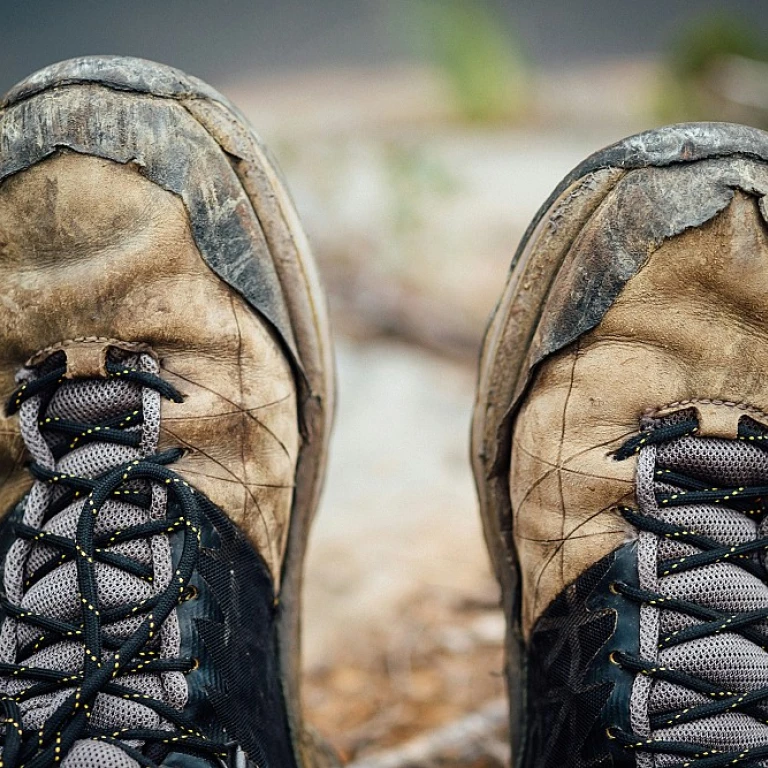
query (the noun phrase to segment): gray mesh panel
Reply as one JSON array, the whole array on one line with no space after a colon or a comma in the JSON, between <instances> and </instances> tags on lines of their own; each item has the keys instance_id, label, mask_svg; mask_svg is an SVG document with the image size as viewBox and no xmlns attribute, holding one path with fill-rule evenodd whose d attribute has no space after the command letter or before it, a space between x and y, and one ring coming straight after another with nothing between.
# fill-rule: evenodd
<instances>
[{"instance_id":1,"label":"gray mesh panel","mask_svg":"<svg viewBox=\"0 0 768 768\"><path fill-rule=\"evenodd\" d=\"M62 768L94 768L98 766L102 768L135 768L137 764L133 759L129 757L119 748L110 744L88 740L82 740L75 743L69 754L62 762Z\"/></svg>"},{"instance_id":2,"label":"gray mesh panel","mask_svg":"<svg viewBox=\"0 0 768 768\"><path fill-rule=\"evenodd\" d=\"M40 396L28 399L20 409L21 434L33 459L43 467L91 479L116 466L156 452L160 423L160 394L123 379L63 382L42 413ZM32 612L56 619L79 620L81 608L75 562L67 562L54 568L27 589L24 582L51 559L60 557L60 551L41 543L16 540L7 555L4 582L8 600ZM170 583L173 570L169 537L160 534L146 540L123 542L110 549L152 569L153 579L151 583L108 564L96 563L95 569L100 601L103 608L117 607L151 597ZM127 428L140 433L141 447L135 448L104 442L78 442L41 432L40 418L63 419L85 424L99 422L120 413L143 410L144 425ZM59 536L74 540L84 501L76 500L41 525L52 500L62 494L43 483L35 481L24 508L24 522ZM91 721L95 726L112 729L169 727L154 711L137 700L129 700L101 693L94 704ZM115 499L105 503L96 521L96 534L122 529L166 516L167 495L164 488L150 488L147 483L137 482L134 489L153 493L149 511ZM189 695L183 673L122 675L116 683L181 710ZM113 744L85 739L77 742L62 764L66 768L135 768L136 762ZM33 654L25 662L30 666L74 672L82 668L84 653L80 642L60 641ZM15 663L20 647L39 638L40 630L9 618L0 628L0 660ZM58 705L72 693L72 688L21 701L22 717L26 728L40 728ZM179 622L174 611L149 647L159 648L162 658L176 658L180 652ZM144 617L137 615L103 626L103 632L119 639L127 638L141 623ZM0 676L0 690L16 695L35 681ZM150 355L140 355L125 362L142 370L156 374L158 366ZM54 461L51 446L68 448L58 463ZM39 372L24 369L17 380L32 380ZM41 368L55 365L50 358Z\"/></svg>"},{"instance_id":3,"label":"gray mesh panel","mask_svg":"<svg viewBox=\"0 0 768 768\"><path fill-rule=\"evenodd\" d=\"M687 436L659 446L646 446L639 455L637 478L637 498L642 513L696 532L724 545L738 545L765 536L768 523L758 523L754 516L724 504L700 504L659 508L654 495L676 489L664 482L664 473L657 470L660 465L703 481L709 487L768 485L768 455L746 441L705 438ZM743 692L768 687L768 651L738 634L725 632L674 645L659 651L659 641L682 629L698 624L697 618L643 604L640 631L642 657L713 683L720 691ZM693 555L701 550L689 543L642 531L638 550L640 587L729 614L747 612L768 607L768 584L735 563L719 562L665 575L656 574L660 562ZM730 712L686 723L675 723L671 713L669 722L654 731L642 730L641 725L649 722L649 715L659 716L711 701L709 697L678 685L637 675L631 700L632 724L638 734L656 739L699 744L715 749L728 750L768 744L768 706L765 719L738 712ZM639 766L663 768L682 763L680 756L639 753ZM679 421L691 414L679 414L664 423ZM764 626L755 628L765 634L768 647L768 632Z\"/></svg>"}]
</instances>

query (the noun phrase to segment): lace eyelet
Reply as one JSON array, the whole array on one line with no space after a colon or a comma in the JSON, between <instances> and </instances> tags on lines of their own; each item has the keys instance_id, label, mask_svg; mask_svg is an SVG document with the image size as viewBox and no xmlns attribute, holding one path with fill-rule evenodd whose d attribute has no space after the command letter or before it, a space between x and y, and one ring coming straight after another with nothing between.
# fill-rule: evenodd
<instances>
[{"instance_id":1,"label":"lace eyelet","mask_svg":"<svg viewBox=\"0 0 768 768\"><path fill-rule=\"evenodd\" d=\"M201 664L199 658L195 657L191 660L192 665L191 670L190 668L189 672L197 671L200 667Z\"/></svg>"},{"instance_id":2,"label":"lace eyelet","mask_svg":"<svg viewBox=\"0 0 768 768\"><path fill-rule=\"evenodd\" d=\"M607 738L613 740L615 740L617 737L613 728L609 727L605 729L605 733Z\"/></svg>"},{"instance_id":3,"label":"lace eyelet","mask_svg":"<svg viewBox=\"0 0 768 768\"><path fill-rule=\"evenodd\" d=\"M199 595L199 591L197 587L192 584L187 585L187 586L182 594L182 602L186 602L197 599Z\"/></svg>"},{"instance_id":4,"label":"lace eyelet","mask_svg":"<svg viewBox=\"0 0 768 768\"><path fill-rule=\"evenodd\" d=\"M609 661L613 664L617 666L621 666L621 663L618 657L618 652L616 651L612 651L609 655Z\"/></svg>"}]
</instances>

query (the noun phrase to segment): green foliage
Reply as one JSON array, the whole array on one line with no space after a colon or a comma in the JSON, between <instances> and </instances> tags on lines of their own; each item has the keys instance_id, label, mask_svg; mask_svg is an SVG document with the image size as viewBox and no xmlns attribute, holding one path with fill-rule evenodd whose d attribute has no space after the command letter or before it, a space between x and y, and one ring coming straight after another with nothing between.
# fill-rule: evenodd
<instances>
[{"instance_id":1,"label":"green foliage","mask_svg":"<svg viewBox=\"0 0 768 768\"><path fill-rule=\"evenodd\" d=\"M406 17L407 35L418 52L436 65L446 78L462 116L471 121L492 122L517 117L525 101L525 67L519 44L501 22L488 4L482 0L411 0L407 5L400 6Z\"/></svg>"},{"instance_id":2,"label":"green foliage","mask_svg":"<svg viewBox=\"0 0 768 768\"><path fill-rule=\"evenodd\" d=\"M735 15L721 12L699 17L680 30L672 40L661 80L659 92L659 113L663 120L744 120L761 121L760 115L735 114L713 85L719 67L731 57L764 62L768 61L768 46L763 38Z\"/></svg>"},{"instance_id":3,"label":"green foliage","mask_svg":"<svg viewBox=\"0 0 768 768\"><path fill-rule=\"evenodd\" d=\"M725 56L739 56L760 60L768 60L768 48L762 38L751 28L732 15L720 13L701 18L681 31L673 42L670 58L670 69L679 79L697 78L707 74L714 65Z\"/></svg>"}]
</instances>

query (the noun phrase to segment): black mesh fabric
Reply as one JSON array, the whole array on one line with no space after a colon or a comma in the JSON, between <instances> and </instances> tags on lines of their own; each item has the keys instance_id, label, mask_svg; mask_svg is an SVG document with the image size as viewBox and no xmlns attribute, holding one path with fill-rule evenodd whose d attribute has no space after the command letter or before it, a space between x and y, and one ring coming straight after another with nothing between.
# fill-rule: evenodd
<instances>
[{"instance_id":1,"label":"black mesh fabric","mask_svg":"<svg viewBox=\"0 0 768 768\"><path fill-rule=\"evenodd\" d=\"M203 545L198 563L198 576L194 582L200 590L199 599L182 604L178 610L183 646L190 647L192 654L200 658L200 669L187 677L190 690L189 710L203 731L214 739L221 737L240 746L257 765L267 768L295 768L295 761L281 680L277 629L278 607L275 603L273 584L267 566L243 535L215 505L201 495L201 504L204 515Z\"/></svg>"},{"instance_id":2,"label":"black mesh fabric","mask_svg":"<svg viewBox=\"0 0 768 768\"><path fill-rule=\"evenodd\" d=\"M614 758L604 734L607 725L604 710L614 690L615 683L600 671L605 667L598 656L605 656L617 627L617 612L595 604L594 597L606 592L611 572L617 569L616 552L597 563L572 584L566 587L544 612L533 629L527 652L527 712L526 733L521 768L592 768L615 765Z\"/></svg>"}]
</instances>

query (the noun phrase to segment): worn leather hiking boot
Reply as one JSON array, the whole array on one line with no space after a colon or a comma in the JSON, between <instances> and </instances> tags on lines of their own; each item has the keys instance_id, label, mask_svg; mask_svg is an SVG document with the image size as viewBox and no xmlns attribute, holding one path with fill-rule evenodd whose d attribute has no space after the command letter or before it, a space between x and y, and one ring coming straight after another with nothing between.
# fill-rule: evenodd
<instances>
[{"instance_id":1,"label":"worn leather hiking boot","mask_svg":"<svg viewBox=\"0 0 768 768\"><path fill-rule=\"evenodd\" d=\"M7 768L134 768L138 766L280 768L318 765L329 759L307 734L299 708L299 608L303 552L323 472L333 395L331 356L324 306L311 258L293 207L263 147L231 105L208 86L175 70L133 58L84 58L49 67L14 88L0 106L0 388L8 406L0 427L2 612L0 647L1 764Z\"/></svg>"},{"instance_id":2,"label":"worn leather hiking boot","mask_svg":"<svg viewBox=\"0 0 768 768\"><path fill-rule=\"evenodd\" d=\"M514 759L521 768L760 766L768 764L768 234L768 133L724 123L671 126L630 138L593 156L566 178L539 213L523 240L485 341L473 427L473 460L487 542L502 590L508 625L507 661Z\"/></svg>"}]
</instances>

